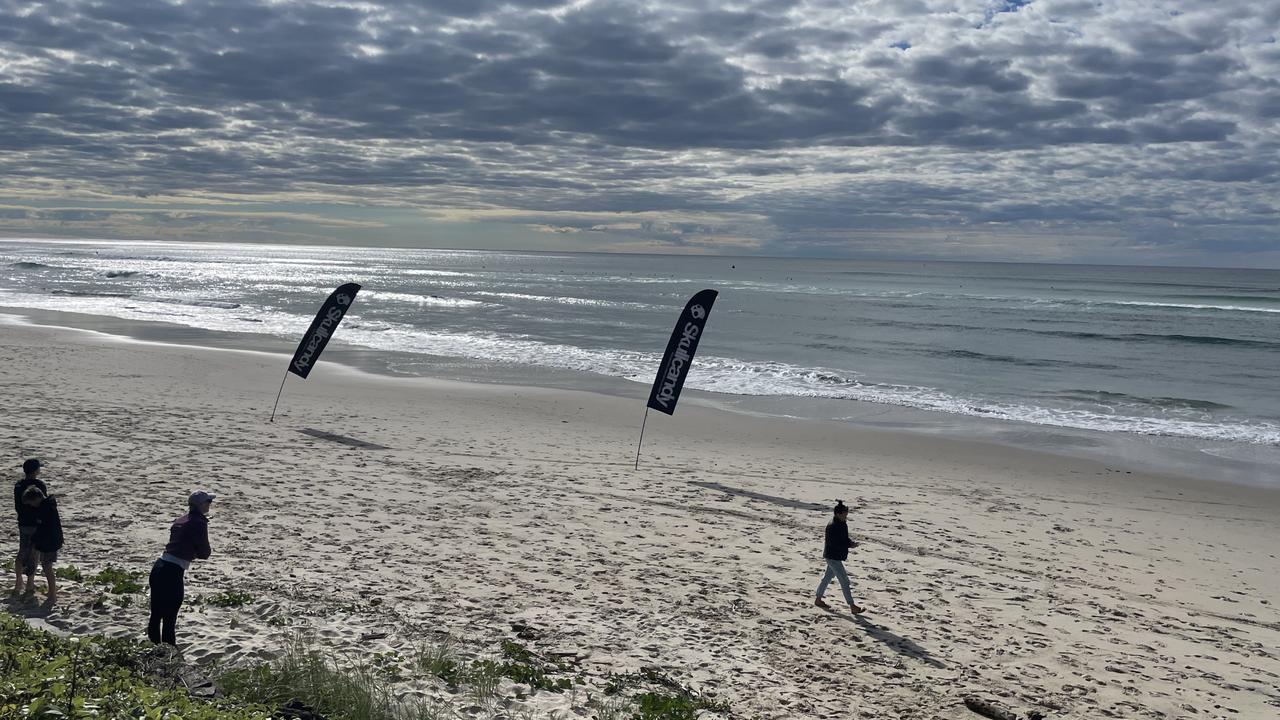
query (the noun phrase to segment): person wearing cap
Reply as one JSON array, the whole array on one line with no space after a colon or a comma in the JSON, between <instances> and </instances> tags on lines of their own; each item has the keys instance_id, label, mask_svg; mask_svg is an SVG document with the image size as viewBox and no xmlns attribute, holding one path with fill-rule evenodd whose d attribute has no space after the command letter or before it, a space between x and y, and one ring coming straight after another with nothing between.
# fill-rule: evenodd
<instances>
[{"instance_id":1,"label":"person wearing cap","mask_svg":"<svg viewBox=\"0 0 1280 720\"><path fill-rule=\"evenodd\" d=\"M170 538L160 558L154 563L149 577L150 599L150 615L147 632L149 640L154 644L164 643L176 646L176 619L184 598L184 573L195 559L209 559L211 553L207 528L207 518L214 495L203 491L190 494L188 501L189 512L175 520L170 529Z\"/></svg>"},{"instance_id":2,"label":"person wearing cap","mask_svg":"<svg viewBox=\"0 0 1280 720\"><path fill-rule=\"evenodd\" d=\"M853 599L844 563L848 556L848 549L857 546L850 537L847 523L848 509L840 499L833 510L834 519L826 526L825 536L824 557L826 561L826 571L817 589L815 605L824 609L830 609L830 605L823 600L823 595L834 576L839 582L844 597L852 614L861 614L865 609L856 604Z\"/></svg>"},{"instance_id":3,"label":"person wearing cap","mask_svg":"<svg viewBox=\"0 0 1280 720\"><path fill-rule=\"evenodd\" d=\"M23 578L24 570L27 577L26 589L29 595L35 591L33 583L35 568L32 544L32 539L38 525L38 513L23 503L23 497L28 488L35 487L47 496L48 490L44 482L38 479L42 465L39 459L29 458L22 465L24 477L14 484L14 505L17 518L19 535L19 549L14 561L15 583L13 594L18 595L23 593Z\"/></svg>"},{"instance_id":4,"label":"person wearing cap","mask_svg":"<svg viewBox=\"0 0 1280 720\"><path fill-rule=\"evenodd\" d=\"M38 563L42 568L47 584L47 598L44 606L50 607L56 603L57 593L56 575L54 566L58 552L63 546L63 532L56 500L52 495L47 495L38 487L30 484L24 492L22 500L24 505L35 513L38 523L31 539L32 551L31 555L33 566ZM27 588L29 595L34 593L34 580L29 576Z\"/></svg>"}]
</instances>

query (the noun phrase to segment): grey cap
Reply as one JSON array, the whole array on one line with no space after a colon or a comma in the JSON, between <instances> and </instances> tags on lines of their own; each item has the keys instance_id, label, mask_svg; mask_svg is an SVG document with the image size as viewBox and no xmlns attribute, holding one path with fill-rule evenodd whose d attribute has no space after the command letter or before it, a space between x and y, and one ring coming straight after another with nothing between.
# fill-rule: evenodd
<instances>
[{"instance_id":1,"label":"grey cap","mask_svg":"<svg viewBox=\"0 0 1280 720\"><path fill-rule=\"evenodd\" d=\"M215 500L215 495L205 491L201 490L193 493L189 496L188 505L192 507Z\"/></svg>"}]
</instances>

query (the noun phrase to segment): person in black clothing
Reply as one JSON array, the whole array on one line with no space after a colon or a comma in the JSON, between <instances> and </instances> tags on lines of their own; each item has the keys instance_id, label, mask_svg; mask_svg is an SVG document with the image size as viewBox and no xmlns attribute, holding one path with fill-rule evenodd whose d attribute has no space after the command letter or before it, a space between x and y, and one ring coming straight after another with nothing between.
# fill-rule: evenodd
<instances>
[{"instance_id":1,"label":"person in black clothing","mask_svg":"<svg viewBox=\"0 0 1280 720\"><path fill-rule=\"evenodd\" d=\"M184 598L184 574L194 559L208 559L211 554L207 529L207 517L215 495L199 490L188 497L189 512L175 520L170 529L170 538L161 557L154 564L149 577L150 596L150 617L147 631L150 642L176 645L176 619Z\"/></svg>"},{"instance_id":2,"label":"person in black clothing","mask_svg":"<svg viewBox=\"0 0 1280 720\"><path fill-rule=\"evenodd\" d=\"M36 511L24 505L22 498L28 488L34 486L47 496L48 490L45 484L39 478L41 463L37 458L29 458L23 464L24 478L14 484L14 504L17 517L19 534L19 549L14 561L15 583L13 594L18 595L23 593L23 578L24 570L27 577L26 589L29 594L34 592L33 578L36 569L31 541L38 523Z\"/></svg>"},{"instance_id":3,"label":"person in black clothing","mask_svg":"<svg viewBox=\"0 0 1280 720\"><path fill-rule=\"evenodd\" d=\"M47 593L46 608L55 605L57 598L57 586L54 566L58 552L63 547L63 533L56 499L52 496L47 496L37 487L33 485L27 488L23 495L23 504L34 511L38 522L31 540L33 565L38 562L42 568L47 582ZM28 577L28 593L34 593L34 578Z\"/></svg>"},{"instance_id":4,"label":"person in black clothing","mask_svg":"<svg viewBox=\"0 0 1280 720\"><path fill-rule=\"evenodd\" d=\"M833 577L839 581L843 595L853 614L861 614L865 609L856 604L853 599L844 563L848 556L848 549L857 546L850 538L847 522L848 508L840 500L835 507L833 520L826 526L824 554L827 566L826 571L817 589L815 605L824 609L831 608L822 598Z\"/></svg>"}]
</instances>

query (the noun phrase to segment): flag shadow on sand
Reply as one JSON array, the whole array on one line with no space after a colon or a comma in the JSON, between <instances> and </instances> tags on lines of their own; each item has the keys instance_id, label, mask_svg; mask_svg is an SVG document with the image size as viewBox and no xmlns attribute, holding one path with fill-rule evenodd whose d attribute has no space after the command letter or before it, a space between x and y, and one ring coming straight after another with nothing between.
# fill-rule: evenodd
<instances>
[{"instance_id":1,"label":"flag shadow on sand","mask_svg":"<svg viewBox=\"0 0 1280 720\"><path fill-rule=\"evenodd\" d=\"M804 502L782 497L736 488L718 483L705 481L691 481L690 484L712 490L723 492L727 494L757 500L784 507L805 510L830 511L830 506L816 503Z\"/></svg>"},{"instance_id":2,"label":"flag shadow on sand","mask_svg":"<svg viewBox=\"0 0 1280 720\"><path fill-rule=\"evenodd\" d=\"M310 428L304 428L297 431L303 434L318 438L335 442L346 445L363 449L386 450L390 448L346 436Z\"/></svg>"}]
</instances>

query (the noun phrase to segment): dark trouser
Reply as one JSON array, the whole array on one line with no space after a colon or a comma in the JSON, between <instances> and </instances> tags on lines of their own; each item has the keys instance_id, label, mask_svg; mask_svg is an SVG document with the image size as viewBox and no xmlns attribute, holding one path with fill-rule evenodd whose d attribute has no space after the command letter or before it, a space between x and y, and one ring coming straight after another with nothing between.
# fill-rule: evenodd
<instances>
[{"instance_id":1,"label":"dark trouser","mask_svg":"<svg viewBox=\"0 0 1280 720\"><path fill-rule=\"evenodd\" d=\"M156 560L149 577L150 597L150 617L148 625L148 637L153 644L162 642L176 646L176 622L178 613L184 598L184 570L179 566L164 560Z\"/></svg>"}]
</instances>

